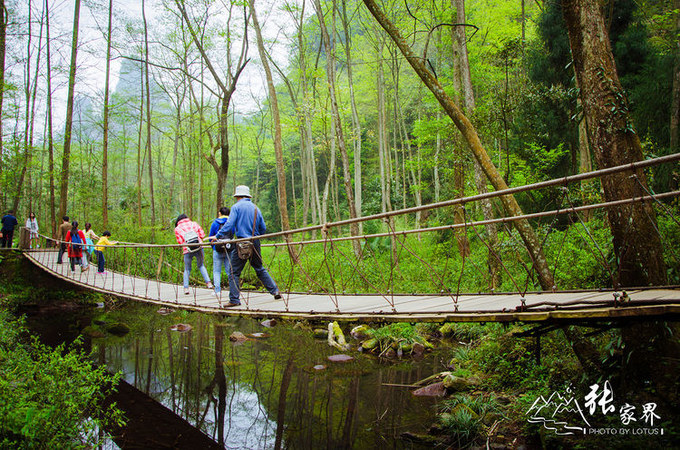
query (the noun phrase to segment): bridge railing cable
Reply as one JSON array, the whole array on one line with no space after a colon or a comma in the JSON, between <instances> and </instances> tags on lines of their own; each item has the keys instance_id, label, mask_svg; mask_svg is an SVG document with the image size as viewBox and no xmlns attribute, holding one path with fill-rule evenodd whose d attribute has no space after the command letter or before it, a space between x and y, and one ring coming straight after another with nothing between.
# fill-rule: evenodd
<instances>
[{"instance_id":1,"label":"bridge railing cable","mask_svg":"<svg viewBox=\"0 0 680 450\"><path fill-rule=\"evenodd\" d=\"M591 248L595 258L610 278L612 286L616 285L614 271L602 245L592 234L580 214L585 212L644 202L654 204L678 223L672 212L662 201L680 195L680 190L663 193L653 193L639 182L643 195L620 200L576 206L567 188L569 184L626 171L637 171L653 165L680 160L680 153L658 158L498 191L409 208L258 236L263 250L258 256L270 267L276 262L282 290L289 294L294 284L306 287L300 291L323 293L329 296L338 311L342 310L338 293L359 293L368 288L381 295L392 311L396 311L395 296L407 289L411 292L428 293L427 286L436 287L434 294L450 297L456 309L466 279L483 279L487 274L475 259L454 258L455 243L445 234L458 230L481 243L498 262L521 299L535 285L533 264L512 228L506 230L509 237L499 248L488 244L486 233L478 231L478 227L494 224L508 225L519 220L553 219L542 230L541 249L549 244L555 248L554 273L558 272L569 230L560 235L557 242L552 242L558 216L566 214L570 224L580 223L582 227L576 227L584 246ZM182 282L181 244L157 244L120 242L104 249L107 272L97 278L90 278L94 271L69 271L66 264L59 268L61 274L88 283L93 282L96 289L113 292L130 291L145 298L155 298L161 295L163 283L172 283L175 303L187 298L179 286ZM465 207L483 199L491 199L504 195L558 187L557 209L530 213L519 216L478 219ZM400 215L405 216L426 210L463 206L463 222L412 229L397 229L392 218ZM375 223L387 231L370 233L359 236L337 235L332 231L356 222ZM42 248L30 249L47 263L56 263L57 253L54 248L63 245L62 241L41 235ZM199 304L199 295L195 287L204 284L199 278L191 277L193 304ZM523 267L527 275L523 282L517 279L509 265ZM206 267L210 273L210 242L200 244L206 251ZM321 231L322 239L305 239L306 234ZM433 237L428 245L422 245L421 238L426 233ZM288 258L277 256L283 248L288 249ZM349 244L353 241L360 241L359 252ZM243 279L251 282L254 277L244 272ZM244 294L244 304L249 307L248 290ZM292 240L294 235L302 235L302 240ZM283 242L263 242L283 238ZM284 302L288 308L288 295L284 295ZM244 238L230 241L235 242L254 239ZM225 290L218 297L221 304ZM317 245L321 251L310 251Z\"/></svg>"}]
</instances>

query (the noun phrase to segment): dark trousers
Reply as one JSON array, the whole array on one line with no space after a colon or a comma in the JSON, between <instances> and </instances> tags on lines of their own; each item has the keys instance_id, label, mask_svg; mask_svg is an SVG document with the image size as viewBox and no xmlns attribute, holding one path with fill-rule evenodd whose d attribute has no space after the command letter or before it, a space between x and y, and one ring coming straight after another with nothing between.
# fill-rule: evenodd
<instances>
[{"instance_id":1,"label":"dark trousers","mask_svg":"<svg viewBox=\"0 0 680 450\"><path fill-rule=\"evenodd\" d=\"M58 257L57 261L60 265L62 262L63 255L67 250L67 244L65 243L61 243L59 249L58 253Z\"/></svg>"},{"instance_id":2,"label":"dark trousers","mask_svg":"<svg viewBox=\"0 0 680 450\"><path fill-rule=\"evenodd\" d=\"M253 241L255 248L254 252L249 260L243 260L239 258L236 248L233 244L230 252L231 270L229 274L230 298L230 302L234 304L240 304L240 275L244 268L245 264L249 261L255 271L257 276L263 284L266 290L273 295L278 292L278 288L275 282L263 266L260 250L260 244L259 240Z\"/></svg>"},{"instance_id":3,"label":"dark trousers","mask_svg":"<svg viewBox=\"0 0 680 450\"><path fill-rule=\"evenodd\" d=\"M12 246L13 236L14 230L10 230L12 231L2 231L3 236L0 240L0 247L3 248L11 248Z\"/></svg>"},{"instance_id":4,"label":"dark trousers","mask_svg":"<svg viewBox=\"0 0 680 450\"><path fill-rule=\"evenodd\" d=\"M82 257L69 257L71 271L75 271L75 266L76 264L81 265L82 263ZM81 269L82 271L82 266Z\"/></svg>"},{"instance_id":5,"label":"dark trousers","mask_svg":"<svg viewBox=\"0 0 680 450\"><path fill-rule=\"evenodd\" d=\"M98 250L94 250L94 253L97 259L98 271L100 273L104 272L105 259L104 256L103 252Z\"/></svg>"}]
</instances>

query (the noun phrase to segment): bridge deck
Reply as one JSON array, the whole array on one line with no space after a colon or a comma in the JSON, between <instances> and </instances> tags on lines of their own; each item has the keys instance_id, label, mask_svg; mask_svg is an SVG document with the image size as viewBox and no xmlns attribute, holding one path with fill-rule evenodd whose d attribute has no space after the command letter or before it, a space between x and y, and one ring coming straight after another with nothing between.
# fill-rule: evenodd
<instances>
[{"instance_id":1,"label":"bridge deck","mask_svg":"<svg viewBox=\"0 0 680 450\"><path fill-rule=\"evenodd\" d=\"M526 309L520 310L522 298L520 294L410 295L351 295L283 293L284 300L276 300L266 292L241 291L241 307L224 309L220 306L228 302L228 291L223 290L219 299L211 289L192 287L190 295L185 295L180 285L130 276L110 271L105 274L97 274L95 266L81 274L79 267L72 274L65 255L63 264L57 264L57 251L24 252L29 260L51 274L80 286L105 293L173 308L196 310L208 313L262 317L303 318L314 320L332 320L410 322L421 321L496 322L561 320L565 321L660 316L666 317L680 313L680 289L651 289L626 291L631 300L623 306L615 307L613 291L601 291L538 293L524 295Z\"/></svg>"}]
</instances>

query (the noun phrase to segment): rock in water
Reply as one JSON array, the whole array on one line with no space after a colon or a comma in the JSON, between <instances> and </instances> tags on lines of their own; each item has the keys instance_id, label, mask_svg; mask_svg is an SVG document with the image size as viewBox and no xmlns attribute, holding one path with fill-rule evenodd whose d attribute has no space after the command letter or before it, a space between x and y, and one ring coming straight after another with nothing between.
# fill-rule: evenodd
<instances>
[{"instance_id":1,"label":"rock in water","mask_svg":"<svg viewBox=\"0 0 680 450\"><path fill-rule=\"evenodd\" d=\"M354 358L348 355L342 354L335 354L337 355L332 355L327 358L329 361L334 362L348 362L354 360Z\"/></svg>"},{"instance_id":2,"label":"rock in water","mask_svg":"<svg viewBox=\"0 0 680 450\"><path fill-rule=\"evenodd\" d=\"M411 350L413 354L418 356L423 355L423 354L425 350L425 346L422 344L417 342L415 343L414 343Z\"/></svg>"},{"instance_id":3,"label":"rock in water","mask_svg":"<svg viewBox=\"0 0 680 450\"><path fill-rule=\"evenodd\" d=\"M472 383L464 378L455 376L449 373L443 380L443 385L447 390L456 392L470 390Z\"/></svg>"},{"instance_id":4,"label":"rock in water","mask_svg":"<svg viewBox=\"0 0 680 450\"><path fill-rule=\"evenodd\" d=\"M113 335L121 337L129 333L130 331L130 327L123 323L115 323L110 325L106 326L106 331Z\"/></svg>"},{"instance_id":5,"label":"rock in water","mask_svg":"<svg viewBox=\"0 0 680 450\"><path fill-rule=\"evenodd\" d=\"M371 338L362 342L361 347L365 350L370 351L374 349L378 346L379 342L379 340L375 338Z\"/></svg>"},{"instance_id":6,"label":"rock in water","mask_svg":"<svg viewBox=\"0 0 680 450\"><path fill-rule=\"evenodd\" d=\"M269 328L274 327L276 324L277 323L275 319L268 319L261 322L262 327L263 326Z\"/></svg>"},{"instance_id":7,"label":"rock in water","mask_svg":"<svg viewBox=\"0 0 680 450\"><path fill-rule=\"evenodd\" d=\"M442 382L438 382L418 389L412 392L413 396L432 397L441 397L446 394L446 390Z\"/></svg>"},{"instance_id":8,"label":"rock in water","mask_svg":"<svg viewBox=\"0 0 680 450\"><path fill-rule=\"evenodd\" d=\"M181 323L179 324L173 325L170 329L174 331L182 332L186 332L192 330L192 326L189 324L185 324Z\"/></svg>"},{"instance_id":9,"label":"rock in water","mask_svg":"<svg viewBox=\"0 0 680 450\"><path fill-rule=\"evenodd\" d=\"M318 365L313 366L313 369L317 371L325 370L327 366L320 364Z\"/></svg>"},{"instance_id":10,"label":"rock in water","mask_svg":"<svg viewBox=\"0 0 680 450\"><path fill-rule=\"evenodd\" d=\"M322 329L318 328L313 330L314 336L315 338L320 339L327 339L328 335L328 330L326 329Z\"/></svg>"},{"instance_id":11,"label":"rock in water","mask_svg":"<svg viewBox=\"0 0 680 450\"><path fill-rule=\"evenodd\" d=\"M351 330L350 334L354 339L359 340L364 340L368 338L368 330L370 329L367 325L363 324L355 327Z\"/></svg>"},{"instance_id":12,"label":"rock in water","mask_svg":"<svg viewBox=\"0 0 680 450\"><path fill-rule=\"evenodd\" d=\"M234 331L229 337L230 342L231 341L238 342L242 342L247 340L247 338L243 333L238 331Z\"/></svg>"}]
</instances>

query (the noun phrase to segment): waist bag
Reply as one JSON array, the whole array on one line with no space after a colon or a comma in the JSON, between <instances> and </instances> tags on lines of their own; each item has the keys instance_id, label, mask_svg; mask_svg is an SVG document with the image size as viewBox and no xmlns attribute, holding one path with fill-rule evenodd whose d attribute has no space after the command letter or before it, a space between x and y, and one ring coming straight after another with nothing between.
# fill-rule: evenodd
<instances>
[{"instance_id":1,"label":"waist bag","mask_svg":"<svg viewBox=\"0 0 680 450\"><path fill-rule=\"evenodd\" d=\"M255 250L254 242L250 241L236 242L236 248L238 257L242 260L249 260L252 256ZM257 213L257 208L256 206L254 215L252 236L255 237L255 229Z\"/></svg>"}]
</instances>

